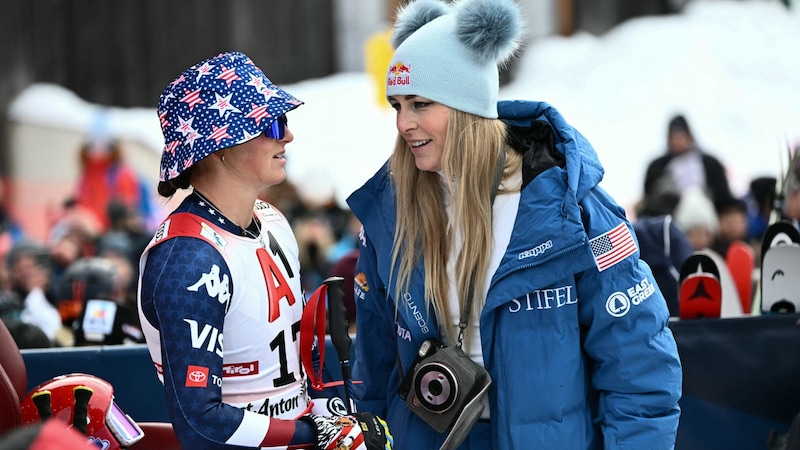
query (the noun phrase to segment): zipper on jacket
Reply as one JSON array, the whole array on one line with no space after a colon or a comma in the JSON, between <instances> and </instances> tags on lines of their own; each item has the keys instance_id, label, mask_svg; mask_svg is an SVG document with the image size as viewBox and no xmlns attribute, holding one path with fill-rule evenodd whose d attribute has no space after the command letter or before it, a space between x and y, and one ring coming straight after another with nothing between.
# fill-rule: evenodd
<instances>
[{"instance_id":1,"label":"zipper on jacket","mask_svg":"<svg viewBox=\"0 0 800 450\"><path fill-rule=\"evenodd\" d=\"M574 250L583 245L583 243L578 243L560 250L550 255L549 258L519 266L515 266L494 278L489 287L489 291L504 278L517 271L537 266L545 263L557 257ZM487 299L488 297L488 291L487 293Z\"/></svg>"}]
</instances>

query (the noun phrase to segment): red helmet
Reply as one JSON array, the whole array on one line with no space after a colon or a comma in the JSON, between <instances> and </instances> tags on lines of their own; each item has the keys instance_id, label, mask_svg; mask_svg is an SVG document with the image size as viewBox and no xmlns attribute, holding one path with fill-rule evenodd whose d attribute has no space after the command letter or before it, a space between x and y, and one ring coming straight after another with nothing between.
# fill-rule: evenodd
<instances>
[{"instance_id":1,"label":"red helmet","mask_svg":"<svg viewBox=\"0 0 800 450\"><path fill-rule=\"evenodd\" d=\"M140 427L115 404L112 384L102 379L91 375L76 373L56 377L35 387L21 403L22 425L45 421L50 418L55 418L64 422L87 436L87 440L104 450L115 450L127 448L139 441L144 435Z\"/></svg>"}]
</instances>

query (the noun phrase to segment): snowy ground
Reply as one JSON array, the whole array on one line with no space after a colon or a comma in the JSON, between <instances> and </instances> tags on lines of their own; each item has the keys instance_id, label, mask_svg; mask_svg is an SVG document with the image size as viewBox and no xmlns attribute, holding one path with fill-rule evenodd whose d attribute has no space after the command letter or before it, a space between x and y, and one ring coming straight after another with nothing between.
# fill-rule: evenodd
<instances>
[{"instance_id":1,"label":"snowy ground","mask_svg":"<svg viewBox=\"0 0 800 450\"><path fill-rule=\"evenodd\" d=\"M602 186L627 208L639 199L646 164L663 151L667 121L676 112L686 115L700 145L719 157L729 167L737 193L743 194L751 177L778 174L786 159L786 143L800 138L800 12L790 12L778 1L705 1L694 2L682 16L640 18L628 21L601 37L579 34L569 38L555 37L529 42L520 59L513 82L501 89L501 98L541 100L552 104L593 143L607 171ZM309 80L283 87L307 103L290 114L295 141L287 147L288 177L310 196L321 199L335 196L342 205L347 195L362 184L389 157L395 134L393 111L375 101L375 87L369 75L362 73L341 73L325 78ZM25 91L11 107L11 120L87 130L98 108L53 85L35 85ZM155 109L110 109L109 124L112 133L147 143L160 153L161 136ZM42 107L51 112L46 118L41 115Z\"/></svg>"}]
</instances>

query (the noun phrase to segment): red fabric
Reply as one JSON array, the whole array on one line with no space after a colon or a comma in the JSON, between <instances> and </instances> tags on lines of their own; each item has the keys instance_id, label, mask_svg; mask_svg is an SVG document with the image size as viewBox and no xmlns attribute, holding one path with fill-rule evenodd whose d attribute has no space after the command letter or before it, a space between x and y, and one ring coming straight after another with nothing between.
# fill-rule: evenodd
<instances>
[{"instance_id":1,"label":"red fabric","mask_svg":"<svg viewBox=\"0 0 800 450\"><path fill-rule=\"evenodd\" d=\"M88 159L78 182L78 190L76 194L77 203L89 209L96 215L103 225L104 230L108 228L109 222L107 207L112 200L118 200L133 210L137 210L141 200L139 184L140 180L132 168L122 163L113 163L109 160L101 157Z\"/></svg>"},{"instance_id":2,"label":"red fabric","mask_svg":"<svg viewBox=\"0 0 800 450\"><path fill-rule=\"evenodd\" d=\"M29 447L29 450L96 450L98 448L88 443L86 437L63 422L56 419L49 419L42 427L40 431Z\"/></svg>"},{"instance_id":3,"label":"red fabric","mask_svg":"<svg viewBox=\"0 0 800 450\"><path fill-rule=\"evenodd\" d=\"M138 424L145 434L142 440L130 447L136 450L180 450L181 446L170 423L154 422L139 422Z\"/></svg>"},{"instance_id":4,"label":"red fabric","mask_svg":"<svg viewBox=\"0 0 800 450\"><path fill-rule=\"evenodd\" d=\"M8 376L9 380L13 384L13 388L20 399L25 396L27 387L27 374L25 364L16 342L6 326L4 322L0 321L0 364Z\"/></svg>"},{"instance_id":5,"label":"red fabric","mask_svg":"<svg viewBox=\"0 0 800 450\"><path fill-rule=\"evenodd\" d=\"M322 381L326 344L326 305L328 284L321 284L310 297L303 311L300 330L300 346L301 360L308 376L311 387L318 391L330 387L339 386L344 384L343 380L326 383ZM312 353L315 337L319 355L319 366L317 371L313 370Z\"/></svg>"},{"instance_id":6,"label":"red fabric","mask_svg":"<svg viewBox=\"0 0 800 450\"><path fill-rule=\"evenodd\" d=\"M27 386L27 374L25 365L17 345L4 323L0 319L0 412L0 435L19 425L21 421L20 401L24 397Z\"/></svg>"}]
</instances>

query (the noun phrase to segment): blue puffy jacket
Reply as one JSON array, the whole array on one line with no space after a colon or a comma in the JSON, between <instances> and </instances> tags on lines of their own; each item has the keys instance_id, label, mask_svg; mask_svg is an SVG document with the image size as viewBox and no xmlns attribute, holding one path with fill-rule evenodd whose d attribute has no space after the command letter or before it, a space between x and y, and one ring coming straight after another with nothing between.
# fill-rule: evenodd
<instances>
[{"instance_id":1,"label":"blue puffy jacket","mask_svg":"<svg viewBox=\"0 0 800 450\"><path fill-rule=\"evenodd\" d=\"M669 327L667 307L648 266L640 260L638 251L614 263L602 263L610 255L607 243L633 232L622 208L598 186L604 172L590 143L551 106L540 102L506 101L498 103L499 117L510 125L510 138L526 153L520 204L510 243L491 282L480 322L483 358L493 381L489 393L491 424L479 424L461 448L528 449L666 449L674 447L679 418L682 372L675 342ZM444 438L411 412L397 393L403 371L409 368L422 341L437 334L435 315L424 307L422 267L418 267L398 306L390 267L395 214L394 188L386 165L347 200L364 227L356 273L357 333L353 379L363 381L353 387L360 410L385 416L395 439L395 449L438 449ZM552 130L549 137L542 138L541 129Z\"/></svg>"}]
</instances>

